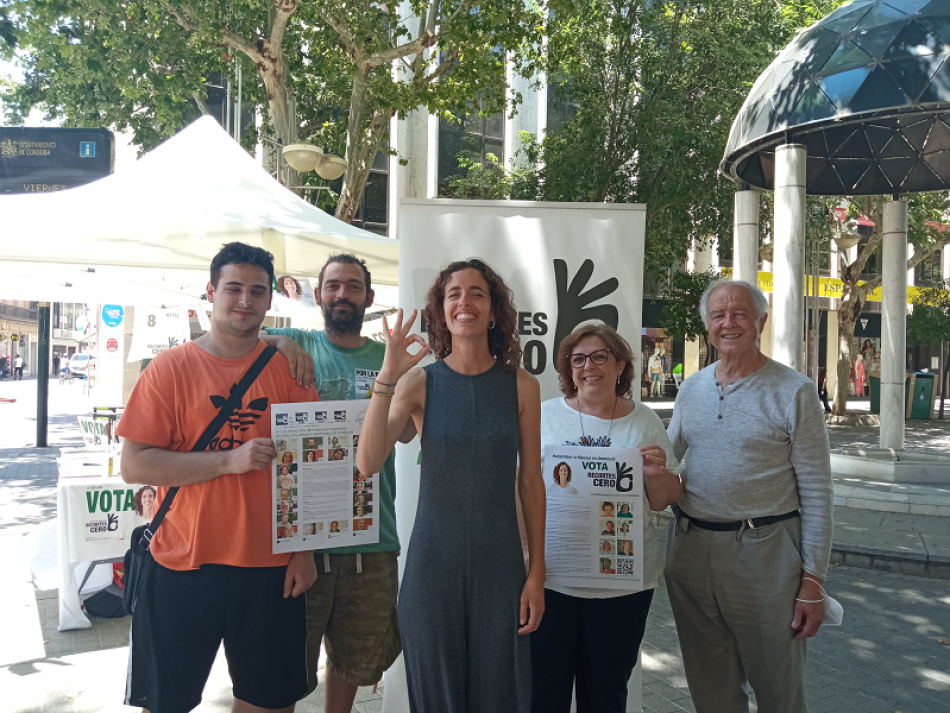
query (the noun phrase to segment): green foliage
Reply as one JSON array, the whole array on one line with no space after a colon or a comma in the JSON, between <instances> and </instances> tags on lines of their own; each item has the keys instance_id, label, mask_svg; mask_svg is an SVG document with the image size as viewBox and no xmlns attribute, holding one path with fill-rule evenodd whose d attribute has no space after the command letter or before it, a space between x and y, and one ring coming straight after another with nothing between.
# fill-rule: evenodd
<instances>
[{"instance_id":1,"label":"green foliage","mask_svg":"<svg viewBox=\"0 0 950 713\"><path fill-rule=\"evenodd\" d=\"M495 154L486 154L486 161L482 162L478 153L471 151L464 151L459 154L459 166L466 172L461 176L450 177L446 182L442 193L443 197L489 200L534 200L537 195L537 161L539 146L528 132L522 132L519 137L522 147L515 155L512 169L508 170Z\"/></svg>"},{"instance_id":2,"label":"green foliage","mask_svg":"<svg viewBox=\"0 0 950 713\"><path fill-rule=\"evenodd\" d=\"M149 150L200 114L193 97L195 91L203 95L209 71L223 71L225 50L219 47L206 47L192 39L155 1L131 2L56 0L19 0L13 3L22 52L21 63L26 79L5 96L8 120L20 124L35 106L43 109L47 120L61 119L65 126L108 126L133 132L136 145Z\"/></svg>"},{"instance_id":3,"label":"green foliage","mask_svg":"<svg viewBox=\"0 0 950 713\"><path fill-rule=\"evenodd\" d=\"M701 297L710 284L720 276L717 272L711 270L706 272L697 272L675 271L670 274L665 303L663 307L664 327L666 335L673 340L695 340L708 334L700 316L699 307Z\"/></svg>"},{"instance_id":4,"label":"green foliage","mask_svg":"<svg viewBox=\"0 0 950 713\"><path fill-rule=\"evenodd\" d=\"M937 344L944 342L950 342L950 290L950 279L944 283L943 289L931 288L920 288L919 293L914 296L913 301L914 305L912 314L908 315L907 324L906 340L908 345Z\"/></svg>"},{"instance_id":5,"label":"green foliage","mask_svg":"<svg viewBox=\"0 0 950 713\"><path fill-rule=\"evenodd\" d=\"M15 26L9 15L9 11L4 6L7 0L0 0L0 60L8 60L12 58L14 50L17 45L17 38L15 30Z\"/></svg>"},{"instance_id":6,"label":"green foliage","mask_svg":"<svg viewBox=\"0 0 950 713\"><path fill-rule=\"evenodd\" d=\"M549 82L573 100L573 115L560 131L544 139L540 172L541 198L554 201L636 202L648 205L646 271L660 272L684 260L691 241L731 235L734 185L720 174L718 169L732 122L758 76L798 30L842 4L841 0L702 0L550 0L553 16L549 23L548 58Z\"/></svg>"},{"instance_id":7,"label":"green foliage","mask_svg":"<svg viewBox=\"0 0 950 713\"><path fill-rule=\"evenodd\" d=\"M243 107L265 115L265 132L288 141L307 139L349 158L343 194L352 193L344 216L351 219L377 150L385 145L392 115L403 117L420 106L435 114L466 113L476 99L485 113L498 113L506 106L506 52L514 58L514 71L529 77L540 45L543 16L537 6L523 0L500 0L475 7L473 0L410 1L408 15L400 15L400 4L370 0L355 4L342 0L6 0L23 54L25 82L3 96L10 120L17 124L36 106L68 126L108 126L133 132L135 143L147 151L199 115L210 77L233 76L238 61L243 67Z\"/></svg>"}]
</instances>

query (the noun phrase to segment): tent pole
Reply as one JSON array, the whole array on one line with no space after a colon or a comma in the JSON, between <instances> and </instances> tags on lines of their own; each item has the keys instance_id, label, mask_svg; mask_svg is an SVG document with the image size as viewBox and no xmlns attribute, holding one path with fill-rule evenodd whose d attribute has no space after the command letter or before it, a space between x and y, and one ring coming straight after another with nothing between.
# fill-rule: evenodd
<instances>
[{"instance_id":1,"label":"tent pole","mask_svg":"<svg viewBox=\"0 0 950 713\"><path fill-rule=\"evenodd\" d=\"M39 339L37 355L37 380L36 441L36 448L46 448L48 444L48 396L50 376L50 302L40 302L38 312L38 323Z\"/></svg>"},{"instance_id":2,"label":"tent pole","mask_svg":"<svg viewBox=\"0 0 950 713\"><path fill-rule=\"evenodd\" d=\"M238 59L237 66L237 89L234 136L235 139L240 145L241 131L242 99L243 89L242 65Z\"/></svg>"}]
</instances>

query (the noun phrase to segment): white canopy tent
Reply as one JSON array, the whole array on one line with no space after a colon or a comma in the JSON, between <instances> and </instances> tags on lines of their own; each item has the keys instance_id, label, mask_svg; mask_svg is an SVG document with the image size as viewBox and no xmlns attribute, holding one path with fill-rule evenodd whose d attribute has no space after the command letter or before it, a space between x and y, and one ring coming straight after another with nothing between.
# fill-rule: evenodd
<instances>
[{"instance_id":1,"label":"white canopy tent","mask_svg":"<svg viewBox=\"0 0 950 713\"><path fill-rule=\"evenodd\" d=\"M398 242L341 222L288 191L272 178L210 117L203 117L141 158L131 169L82 187L53 193L0 196L0 297L57 301L94 301L91 293L112 295L103 301L131 304L187 304L204 291L210 262L224 242L240 241L266 249L274 254L276 273L315 277L329 254L348 251L367 261L374 283L396 284L398 276Z\"/></svg>"}]
</instances>

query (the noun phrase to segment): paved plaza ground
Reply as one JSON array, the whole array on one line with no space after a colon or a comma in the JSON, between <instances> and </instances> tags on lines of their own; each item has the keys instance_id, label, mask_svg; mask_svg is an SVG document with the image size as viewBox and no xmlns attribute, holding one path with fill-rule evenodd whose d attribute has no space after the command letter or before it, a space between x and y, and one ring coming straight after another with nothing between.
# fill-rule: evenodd
<instances>
[{"instance_id":1,"label":"paved plaza ground","mask_svg":"<svg viewBox=\"0 0 950 713\"><path fill-rule=\"evenodd\" d=\"M82 384L50 383L50 448L35 449L35 379L16 383L0 382L0 398L15 398L17 403L0 403L0 565L3 571L0 590L0 711L15 713L76 713L131 710L121 705L126 660L129 619L94 620L91 630L57 632L58 592L36 590L27 563L28 533L55 515L56 455L59 447L81 443L74 416L91 411L92 401L82 394ZM845 624L839 628L826 628L810 643L807 673L809 710L813 713L933 713L950 711L950 645L940 642L950 640L950 578L930 578L833 564L827 589L845 605ZM897 559L914 544L950 559L950 518L920 516L837 506L836 551L861 543L891 548ZM694 711L686 686L677 639L664 586L656 592L643 647L644 712ZM950 451L950 421L911 424L907 444ZM229 680L220 656L199 711L227 711L231 702ZM876 445L875 427L831 427L833 445ZM382 710L382 693L361 688L354 710L360 713ZM322 711L322 688L297 707L304 713ZM671 404L651 404L666 416Z\"/></svg>"}]
</instances>

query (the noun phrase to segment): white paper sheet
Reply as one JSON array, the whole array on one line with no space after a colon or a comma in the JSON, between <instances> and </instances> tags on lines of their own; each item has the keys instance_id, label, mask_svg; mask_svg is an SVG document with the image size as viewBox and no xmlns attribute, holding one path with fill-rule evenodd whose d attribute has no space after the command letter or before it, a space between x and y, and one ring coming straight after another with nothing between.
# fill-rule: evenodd
<instances>
[{"instance_id":1,"label":"white paper sheet","mask_svg":"<svg viewBox=\"0 0 950 713\"><path fill-rule=\"evenodd\" d=\"M273 467L273 511L275 515L272 545L275 553L332 548L375 543L379 542L379 523L377 503L378 474L360 474L355 466L359 436L369 400L348 400L273 405L272 410L272 431L278 454Z\"/></svg>"},{"instance_id":2,"label":"white paper sheet","mask_svg":"<svg viewBox=\"0 0 950 713\"><path fill-rule=\"evenodd\" d=\"M552 483L547 492L546 551L547 582L555 585L638 591L643 587L643 501L642 458L637 449L546 446L543 455L543 467L546 481L557 472L565 476L570 472L570 482L563 476L560 481L564 486Z\"/></svg>"}]
</instances>

